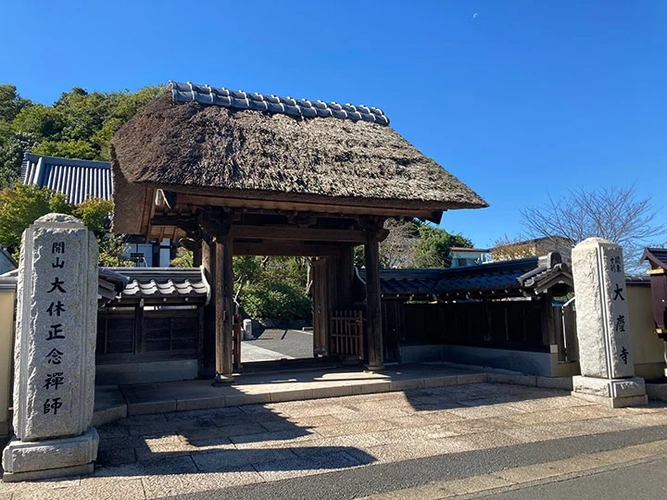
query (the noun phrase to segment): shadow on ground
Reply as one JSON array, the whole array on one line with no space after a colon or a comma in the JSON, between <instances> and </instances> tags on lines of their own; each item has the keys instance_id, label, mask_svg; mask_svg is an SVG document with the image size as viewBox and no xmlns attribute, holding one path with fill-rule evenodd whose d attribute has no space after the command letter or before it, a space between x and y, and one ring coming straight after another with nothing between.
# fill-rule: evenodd
<instances>
[{"instance_id":1,"label":"shadow on ground","mask_svg":"<svg viewBox=\"0 0 667 500\"><path fill-rule=\"evenodd\" d=\"M225 472L320 471L353 467L373 463L375 458L354 447L340 446L298 446L299 441L305 442L317 437L308 427L299 427L271 409L261 405L245 406L154 415L128 418L99 427L100 440L97 475L124 476Z\"/></svg>"}]
</instances>

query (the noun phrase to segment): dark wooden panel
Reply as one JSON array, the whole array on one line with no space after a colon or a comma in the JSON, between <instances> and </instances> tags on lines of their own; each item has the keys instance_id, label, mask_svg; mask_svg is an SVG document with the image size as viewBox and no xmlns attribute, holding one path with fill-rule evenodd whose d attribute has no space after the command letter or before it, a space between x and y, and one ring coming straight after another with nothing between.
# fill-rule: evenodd
<instances>
[{"instance_id":1,"label":"dark wooden panel","mask_svg":"<svg viewBox=\"0 0 667 500\"><path fill-rule=\"evenodd\" d=\"M196 309L168 310L151 310L147 311L137 308L135 312L121 311L105 311L98 314L98 340L96 352L99 360L103 362L135 362L141 357L154 356L150 359L169 359L174 355L181 357L187 353L187 357L197 356L201 324L199 320L200 312Z\"/></svg>"},{"instance_id":2,"label":"dark wooden panel","mask_svg":"<svg viewBox=\"0 0 667 500\"><path fill-rule=\"evenodd\" d=\"M549 350L549 344L543 343L543 334L542 309L540 301L492 301L488 300L438 304L430 303L402 304L406 322L400 335L402 344L445 344L536 351L543 352Z\"/></svg>"}]
</instances>

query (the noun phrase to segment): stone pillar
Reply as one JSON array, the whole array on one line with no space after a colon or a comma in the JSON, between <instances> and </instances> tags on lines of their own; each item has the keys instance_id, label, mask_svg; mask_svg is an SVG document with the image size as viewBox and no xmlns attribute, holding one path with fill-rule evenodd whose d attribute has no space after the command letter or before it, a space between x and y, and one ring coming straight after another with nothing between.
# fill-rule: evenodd
<instances>
[{"instance_id":1,"label":"stone pillar","mask_svg":"<svg viewBox=\"0 0 667 500\"><path fill-rule=\"evenodd\" d=\"M644 379L634 377L634 368L629 327L627 295L622 250L618 245L600 238L589 238L577 245L572 251L572 266L576 299L576 317L581 375L573 377L573 395L585 399L614 407L647 404Z\"/></svg>"},{"instance_id":2,"label":"stone pillar","mask_svg":"<svg viewBox=\"0 0 667 500\"><path fill-rule=\"evenodd\" d=\"M94 403L95 354L97 318L98 252L96 239L78 219L64 214L49 214L38 219L24 232L19 269L17 297L17 325L15 351L14 411L13 422L15 435L3 451L4 481L15 481L91 473L97 456L98 434L91 425Z\"/></svg>"}]
</instances>

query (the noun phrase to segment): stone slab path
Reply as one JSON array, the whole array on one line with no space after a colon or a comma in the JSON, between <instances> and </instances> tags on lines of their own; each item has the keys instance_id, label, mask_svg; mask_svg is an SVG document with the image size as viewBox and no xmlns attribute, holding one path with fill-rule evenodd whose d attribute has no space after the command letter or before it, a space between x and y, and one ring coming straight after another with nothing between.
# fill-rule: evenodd
<instances>
[{"instance_id":1,"label":"stone slab path","mask_svg":"<svg viewBox=\"0 0 667 500\"><path fill-rule=\"evenodd\" d=\"M301 401L284 402L135 416L99 427L100 449L97 471L90 477L17 484L0 484L0 499L74 498L152 498L295 478L432 456L451 454L655 426L667 425L667 406L662 403L640 408L609 409L572 397L565 391L504 384L480 383Z\"/></svg>"}]
</instances>

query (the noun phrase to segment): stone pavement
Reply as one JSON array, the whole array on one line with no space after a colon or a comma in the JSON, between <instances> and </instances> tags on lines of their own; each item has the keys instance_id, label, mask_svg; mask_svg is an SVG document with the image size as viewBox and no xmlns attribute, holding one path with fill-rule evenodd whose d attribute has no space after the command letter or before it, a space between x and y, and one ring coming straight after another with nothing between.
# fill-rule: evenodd
<instances>
[{"instance_id":1,"label":"stone pavement","mask_svg":"<svg viewBox=\"0 0 667 500\"><path fill-rule=\"evenodd\" d=\"M245 374L237 377L233 385L212 388L210 380L195 380L161 383L149 383L118 386L97 386L96 391L93 424L96 426L129 416L144 414L203 409L332 397L481 382L486 382L489 376L504 377L533 385L537 385L537 379L550 384L569 382L569 379L547 379L543 377L490 374L476 367L464 367L447 364L435 363L389 367L381 373L365 372L360 367L338 368L329 367L299 371L268 372Z\"/></svg>"},{"instance_id":2,"label":"stone pavement","mask_svg":"<svg viewBox=\"0 0 667 500\"><path fill-rule=\"evenodd\" d=\"M129 417L97 428L101 437L97 469L92 477L0 485L0 500L15 500L30 498L156 498L179 494L276 481L439 455L445 455L612 432L667 425L667 406L662 402L639 408L611 409L571 397L567 391L505 384L474 383L310 400L267 403ZM500 479L518 482L522 480L520 472ZM630 460L648 452L644 449L628 455Z\"/></svg>"}]
</instances>

